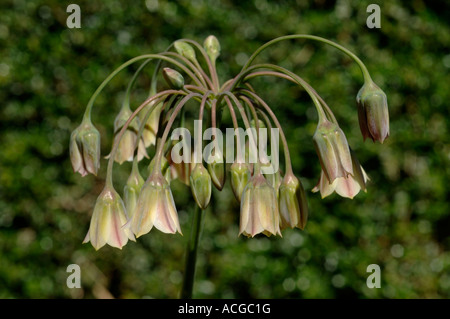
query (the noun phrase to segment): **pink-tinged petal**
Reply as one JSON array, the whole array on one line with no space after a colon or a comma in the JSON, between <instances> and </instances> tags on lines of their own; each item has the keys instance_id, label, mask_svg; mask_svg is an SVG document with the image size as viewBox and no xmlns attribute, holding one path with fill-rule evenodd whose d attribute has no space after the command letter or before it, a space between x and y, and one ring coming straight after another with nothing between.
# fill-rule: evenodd
<instances>
[{"instance_id":1,"label":"pink-tinged petal","mask_svg":"<svg viewBox=\"0 0 450 319\"><path fill-rule=\"evenodd\" d=\"M360 185L354 180L352 176L347 177L349 178L340 178L337 180L336 191L340 196L349 198L351 199L358 194L361 189Z\"/></svg>"},{"instance_id":2,"label":"pink-tinged petal","mask_svg":"<svg viewBox=\"0 0 450 319\"><path fill-rule=\"evenodd\" d=\"M321 177L320 180L320 185L319 187L322 199L332 194L335 190L336 186L338 182L338 179L336 179L330 184L325 176L322 171Z\"/></svg>"}]
</instances>

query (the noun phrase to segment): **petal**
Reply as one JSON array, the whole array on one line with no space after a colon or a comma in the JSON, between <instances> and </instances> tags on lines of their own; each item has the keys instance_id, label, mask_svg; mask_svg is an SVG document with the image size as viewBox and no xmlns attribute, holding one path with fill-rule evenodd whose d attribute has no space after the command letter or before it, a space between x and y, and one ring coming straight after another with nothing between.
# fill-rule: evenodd
<instances>
[{"instance_id":1,"label":"petal","mask_svg":"<svg viewBox=\"0 0 450 319\"><path fill-rule=\"evenodd\" d=\"M337 180L336 191L340 196L349 198L351 199L358 194L361 189L359 183L354 180L352 176L347 177L349 178L340 178Z\"/></svg>"}]
</instances>

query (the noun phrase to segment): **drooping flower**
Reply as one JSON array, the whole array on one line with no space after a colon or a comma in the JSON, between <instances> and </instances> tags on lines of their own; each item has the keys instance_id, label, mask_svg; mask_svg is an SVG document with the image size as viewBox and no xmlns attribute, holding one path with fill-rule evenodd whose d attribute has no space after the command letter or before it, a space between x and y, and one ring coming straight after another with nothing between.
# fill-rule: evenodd
<instances>
[{"instance_id":1,"label":"drooping flower","mask_svg":"<svg viewBox=\"0 0 450 319\"><path fill-rule=\"evenodd\" d=\"M240 226L239 234L242 234L248 237L254 237L256 234L263 233L267 236L281 234L279 224L279 213L278 204L275 191L267 182L261 173L252 177L245 188L241 199Z\"/></svg>"},{"instance_id":2,"label":"drooping flower","mask_svg":"<svg viewBox=\"0 0 450 319\"><path fill-rule=\"evenodd\" d=\"M319 124L313 137L315 147L321 163L322 169L327 179L331 184L336 178L343 177L347 177L348 175L353 173L350 151L347 140L344 133L338 125L327 120Z\"/></svg>"},{"instance_id":3,"label":"drooping flower","mask_svg":"<svg viewBox=\"0 0 450 319\"><path fill-rule=\"evenodd\" d=\"M136 146L137 136L140 124L138 117L134 118L126 129L119 143L118 149L117 149L114 160L120 164L126 161L132 161L134 156L135 146ZM132 114L131 110L128 106L124 106L119 113L116 118L114 124L114 132L115 132L114 142L115 144L118 137L119 137L119 133L124 125ZM148 158L148 157L142 137L139 141L138 150L138 161L142 160L144 157ZM109 155L105 158L109 158Z\"/></svg>"},{"instance_id":4,"label":"drooping flower","mask_svg":"<svg viewBox=\"0 0 450 319\"><path fill-rule=\"evenodd\" d=\"M293 228L297 227L303 230L305 228L308 216L308 208L305 191L300 181L293 174L287 174L283 179L280 186L279 191L280 228L283 229L288 227Z\"/></svg>"},{"instance_id":5,"label":"drooping flower","mask_svg":"<svg viewBox=\"0 0 450 319\"><path fill-rule=\"evenodd\" d=\"M181 230L177 212L169 184L165 177L160 172L154 172L149 177L142 188L138 199L135 213L130 222L129 226L134 234L139 237L149 232L154 227L165 233L176 233L177 231L181 234Z\"/></svg>"},{"instance_id":6,"label":"drooping flower","mask_svg":"<svg viewBox=\"0 0 450 319\"><path fill-rule=\"evenodd\" d=\"M89 173L96 175L100 166L100 134L96 128L93 125L90 120L85 120L71 133L70 144L70 156L72 165L74 172L79 172L83 177Z\"/></svg>"},{"instance_id":7,"label":"drooping flower","mask_svg":"<svg viewBox=\"0 0 450 319\"><path fill-rule=\"evenodd\" d=\"M137 201L141 190L145 182L140 173L137 166L138 165L134 161L132 171L130 175L124 188L124 200L127 213L130 220L135 213Z\"/></svg>"},{"instance_id":8,"label":"drooping flower","mask_svg":"<svg viewBox=\"0 0 450 319\"><path fill-rule=\"evenodd\" d=\"M349 175L346 177L342 177L336 178L331 184L325 176L323 169L318 183L311 191L316 192L320 191L321 197L324 198L329 195L336 191L336 193L343 197L346 197L351 199L358 194L360 190L366 191L366 184L369 178L357 159L352 150L351 155L353 170L353 175Z\"/></svg>"},{"instance_id":9,"label":"drooping flower","mask_svg":"<svg viewBox=\"0 0 450 319\"><path fill-rule=\"evenodd\" d=\"M115 190L110 187L106 186L97 199L91 220L89 230L83 242L84 243L91 242L92 246L97 250L104 246L106 244L120 249L127 243L129 239L135 241L134 235L127 229L122 227L127 223L127 216L125 206L119 194Z\"/></svg>"},{"instance_id":10,"label":"drooping flower","mask_svg":"<svg viewBox=\"0 0 450 319\"><path fill-rule=\"evenodd\" d=\"M369 136L374 142L377 141L383 143L386 138L389 137L389 115L387 99L386 95L374 82L370 81L369 83L365 83L358 93L357 98L358 112L359 124L364 140Z\"/></svg>"}]
</instances>

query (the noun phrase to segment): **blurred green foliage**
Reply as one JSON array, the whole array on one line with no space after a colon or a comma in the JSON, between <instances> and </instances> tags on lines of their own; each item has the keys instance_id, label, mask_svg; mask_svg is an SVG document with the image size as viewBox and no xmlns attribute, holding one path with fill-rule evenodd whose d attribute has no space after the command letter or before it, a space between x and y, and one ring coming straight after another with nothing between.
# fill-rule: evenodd
<instances>
[{"instance_id":1,"label":"blurred green foliage","mask_svg":"<svg viewBox=\"0 0 450 319\"><path fill-rule=\"evenodd\" d=\"M323 200L309 192L310 218L305 231L287 229L281 238L238 238L239 209L228 184L221 193L216 192L205 219L200 248L194 297L227 298L450 298L450 287L449 138L450 5L444 2L392 1L381 4L382 29L368 29L365 24L369 1L349 0L327 1L205 1L77 1L82 11L82 29L68 29L66 7L74 1L48 1L4 0L0 5L0 192L0 298L142 298L177 298L181 285L185 248L189 233L190 217L194 203L187 188L178 182L172 184L184 236L163 234L155 230L120 250L106 246L97 252L89 245L82 245L94 203L104 184L105 159L98 178L72 173L68 152L69 135L80 121L87 101L96 88L115 67L138 54L161 52L173 41L180 38L191 38L200 42L209 34L217 35L223 48L217 67L222 81L235 74L255 49L272 38L293 33L311 33L336 41L353 51L365 62L375 81L387 94L390 108L391 136L383 145L363 142L358 126L355 98L363 79L356 64L333 48L306 41L284 42L265 51L258 60L278 63L293 70L312 84L333 109L352 147L372 180L367 191L350 200L333 195ZM319 178L320 166L311 140L316 124L314 108L307 95L290 83L264 77L251 83L272 106L287 132L295 172L309 191ZM102 154L108 154L112 137L112 124L128 81L135 67L115 78L97 100L92 119L102 134ZM74 262L81 266L82 289L68 289L66 267ZM381 289L366 288L366 266L379 263L381 270ZM151 67L140 81L132 101L136 105L147 95ZM116 187L120 190L130 169L129 163L119 166Z\"/></svg>"}]
</instances>

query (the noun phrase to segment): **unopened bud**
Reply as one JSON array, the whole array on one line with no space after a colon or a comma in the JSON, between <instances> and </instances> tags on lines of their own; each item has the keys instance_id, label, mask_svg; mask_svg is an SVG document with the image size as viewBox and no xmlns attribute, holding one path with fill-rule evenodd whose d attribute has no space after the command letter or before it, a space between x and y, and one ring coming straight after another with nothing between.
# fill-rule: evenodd
<instances>
[{"instance_id":1,"label":"unopened bud","mask_svg":"<svg viewBox=\"0 0 450 319\"><path fill-rule=\"evenodd\" d=\"M211 35L205 39L204 44L203 46L207 53L213 63L215 63L215 61L220 54L220 44L218 40L215 36Z\"/></svg>"},{"instance_id":2,"label":"unopened bud","mask_svg":"<svg viewBox=\"0 0 450 319\"><path fill-rule=\"evenodd\" d=\"M166 81L171 88L176 89L182 89L184 85L184 79L182 75L178 72L170 68L164 68L163 71L163 76Z\"/></svg>"},{"instance_id":3,"label":"unopened bud","mask_svg":"<svg viewBox=\"0 0 450 319\"><path fill-rule=\"evenodd\" d=\"M128 216L128 218L132 218L135 212L136 205L138 198L140 192L144 184L144 180L138 170L137 165L133 165L133 168L131 173L124 188L124 201L126 209Z\"/></svg>"},{"instance_id":4,"label":"unopened bud","mask_svg":"<svg viewBox=\"0 0 450 319\"><path fill-rule=\"evenodd\" d=\"M70 156L74 172L79 172L83 177L89 173L96 175L100 166L100 134L96 128L93 125L89 119L81 123L79 127L72 132L70 142Z\"/></svg>"},{"instance_id":5,"label":"unopened bud","mask_svg":"<svg viewBox=\"0 0 450 319\"><path fill-rule=\"evenodd\" d=\"M246 163L237 163L237 162L232 164L230 169L231 183L231 187L236 198L240 203L244 189L248 182L251 177L251 171Z\"/></svg>"},{"instance_id":6,"label":"unopened bud","mask_svg":"<svg viewBox=\"0 0 450 319\"><path fill-rule=\"evenodd\" d=\"M389 135L389 114L386 94L374 83L372 82L365 83L358 93L357 98L358 112L359 124L364 140L368 137L372 138L373 141L380 141L382 144Z\"/></svg>"},{"instance_id":7,"label":"unopened bud","mask_svg":"<svg viewBox=\"0 0 450 319\"><path fill-rule=\"evenodd\" d=\"M222 190L224 186L226 177L225 166L225 164L223 159L217 152L216 154L209 158L207 166L209 172L213 183L215 187L219 190Z\"/></svg>"},{"instance_id":8,"label":"unopened bud","mask_svg":"<svg viewBox=\"0 0 450 319\"><path fill-rule=\"evenodd\" d=\"M284 178L280 186L279 193L279 204L281 223L281 229L288 227L293 228L297 227L303 230L306 224L308 216L308 209L305 192L300 181L292 174L287 174Z\"/></svg>"},{"instance_id":9,"label":"unopened bud","mask_svg":"<svg viewBox=\"0 0 450 319\"><path fill-rule=\"evenodd\" d=\"M197 61L196 60L196 56L195 51L192 46L185 42L179 40L174 43L174 46L176 50L179 54L193 62Z\"/></svg>"},{"instance_id":10,"label":"unopened bud","mask_svg":"<svg viewBox=\"0 0 450 319\"><path fill-rule=\"evenodd\" d=\"M193 196L198 205L201 209L205 209L209 204L211 196L211 177L206 168L199 162L195 167L190 176L190 185Z\"/></svg>"}]
</instances>

